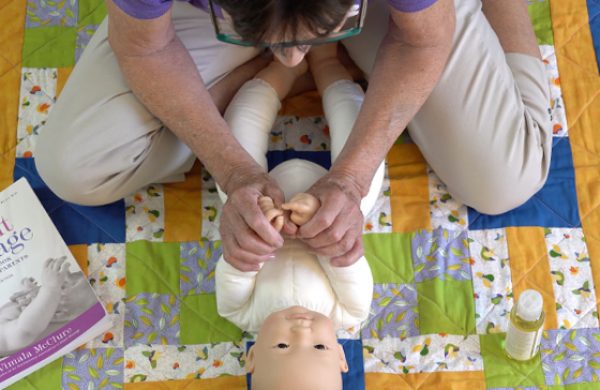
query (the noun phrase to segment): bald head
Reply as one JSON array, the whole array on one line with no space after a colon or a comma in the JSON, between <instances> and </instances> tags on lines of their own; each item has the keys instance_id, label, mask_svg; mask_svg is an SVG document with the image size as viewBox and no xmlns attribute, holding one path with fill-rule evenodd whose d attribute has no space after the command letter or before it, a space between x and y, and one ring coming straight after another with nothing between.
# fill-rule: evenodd
<instances>
[{"instance_id":1,"label":"bald head","mask_svg":"<svg viewBox=\"0 0 600 390\"><path fill-rule=\"evenodd\" d=\"M252 390L342 390L342 378L339 366L334 364L321 364L324 362L296 359L285 357L278 362L277 367L269 367L258 364L252 376Z\"/></svg>"},{"instance_id":2,"label":"bald head","mask_svg":"<svg viewBox=\"0 0 600 390\"><path fill-rule=\"evenodd\" d=\"M258 334L256 344L249 350L246 360L248 372L252 373L252 389L260 390L342 390L342 372L347 372L348 368L342 346L338 344L333 324L329 318L319 313L311 311L299 306L295 306L272 314L264 321Z\"/></svg>"}]
</instances>

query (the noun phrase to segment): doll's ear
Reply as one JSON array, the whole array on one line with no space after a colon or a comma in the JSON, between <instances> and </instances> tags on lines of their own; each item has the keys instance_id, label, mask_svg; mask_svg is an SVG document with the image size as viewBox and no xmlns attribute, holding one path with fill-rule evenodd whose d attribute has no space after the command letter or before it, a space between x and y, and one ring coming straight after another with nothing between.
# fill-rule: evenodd
<instances>
[{"instance_id":1,"label":"doll's ear","mask_svg":"<svg viewBox=\"0 0 600 390\"><path fill-rule=\"evenodd\" d=\"M246 354L245 362L246 372L252 374L254 371L254 364L255 362L254 357L255 359L254 352L254 345L250 347L250 348Z\"/></svg>"},{"instance_id":2,"label":"doll's ear","mask_svg":"<svg viewBox=\"0 0 600 390\"><path fill-rule=\"evenodd\" d=\"M346 359L344 350L341 344L338 344L339 357L339 361L340 371L344 373L348 373L349 369Z\"/></svg>"}]
</instances>

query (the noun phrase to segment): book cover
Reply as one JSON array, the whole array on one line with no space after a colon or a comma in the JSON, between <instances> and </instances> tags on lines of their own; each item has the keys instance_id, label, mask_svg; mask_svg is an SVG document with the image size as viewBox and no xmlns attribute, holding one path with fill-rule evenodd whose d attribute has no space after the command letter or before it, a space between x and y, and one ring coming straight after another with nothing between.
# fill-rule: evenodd
<instances>
[{"instance_id":1,"label":"book cover","mask_svg":"<svg viewBox=\"0 0 600 390\"><path fill-rule=\"evenodd\" d=\"M69 352L100 334L111 326L110 320L76 261L27 181L23 177L0 193L0 389L5 388L28 374Z\"/></svg>"}]
</instances>

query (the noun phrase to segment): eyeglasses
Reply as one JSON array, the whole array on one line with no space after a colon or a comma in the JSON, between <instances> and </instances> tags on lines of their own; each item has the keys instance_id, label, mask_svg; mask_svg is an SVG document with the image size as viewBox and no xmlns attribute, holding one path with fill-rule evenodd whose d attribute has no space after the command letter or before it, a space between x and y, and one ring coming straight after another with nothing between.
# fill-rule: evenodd
<instances>
[{"instance_id":1,"label":"eyeglasses","mask_svg":"<svg viewBox=\"0 0 600 390\"><path fill-rule=\"evenodd\" d=\"M304 40L299 40L275 42L253 42L246 40L235 31L231 18L216 4L215 5L213 0L209 0L209 9L215 32L217 39L223 42L237 45L257 47L265 48L270 47L286 48L290 47L316 45L334 42L359 34L363 26L365 14L366 14L364 4L366 0L356 0L347 13L342 25L340 29L326 36L313 38Z\"/></svg>"}]
</instances>

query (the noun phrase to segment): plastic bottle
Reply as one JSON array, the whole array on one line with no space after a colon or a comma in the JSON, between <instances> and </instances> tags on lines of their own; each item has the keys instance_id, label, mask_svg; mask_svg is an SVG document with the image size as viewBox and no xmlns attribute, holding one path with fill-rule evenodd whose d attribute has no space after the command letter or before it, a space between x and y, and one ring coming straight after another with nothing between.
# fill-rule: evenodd
<instances>
[{"instance_id":1,"label":"plastic bottle","mask_svg":"<svg viewBox=\"0 0 600 390\"><path fill-rule=\"evenodd\" d=\"M543 310L543 299L540 293L534 290L529 289L524 291L519 297L517 302L511 312L509 326L506 338L505 351L510 358L521 361L527 361L533 358L538 353L540 344L543 325L545 316Z\"/></svg>"}]
</instances>

